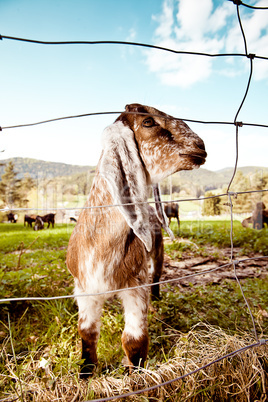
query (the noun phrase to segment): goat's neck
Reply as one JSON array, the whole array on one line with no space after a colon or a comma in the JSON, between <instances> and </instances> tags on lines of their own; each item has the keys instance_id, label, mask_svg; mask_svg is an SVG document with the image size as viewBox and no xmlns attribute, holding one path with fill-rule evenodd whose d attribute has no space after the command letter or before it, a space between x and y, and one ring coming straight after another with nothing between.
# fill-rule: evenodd
<instances>
[{"instance_id":1,"label":"goat's neck","mask_svg":"<svg viewBox=\"0 0 268 402\"><path fill-rule=\"evenodd\" d=\"M124 231L124 227L126 233L130 230L124 218L117 207L113 207L114 202L111 194L108 189L105 179L97 173L96 173L88 201L88 206L93 208L88 210L90 217L90 223L94 228L97 232L101 230L106 237L121 236L122 238ZM102 208L97 208L100 206Z\"/></svg>"}]
</instances>

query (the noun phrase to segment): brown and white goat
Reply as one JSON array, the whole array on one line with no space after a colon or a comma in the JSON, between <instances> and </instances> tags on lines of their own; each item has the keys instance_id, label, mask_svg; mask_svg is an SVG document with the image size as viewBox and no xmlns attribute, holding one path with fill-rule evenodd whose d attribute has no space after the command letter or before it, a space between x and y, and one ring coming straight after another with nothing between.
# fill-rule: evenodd
<instances>
[{"instance_id":1,"label":"brown and white goat","mask_svg":"<svg viewBox=\"0 0 268 402\"><path fill-rule=\"evenodd\" d=\"M122 337L122 345L127 357L129 366L144 365L148 351L148 342L147 318L149 299L148 287L136 287L148 283L148 268L147 261L148 253L155 251L155 229L150 221L150 210L147 204L148 186L152 184L157 194L157 182L178 171L197 168L205 162L206 153L203 141L182 121L174 118L154 108L137 104L130 104L114 123L105 129L102 138L103 149L87 203L80 215L69 242L67 256L67 267L74 277L79 314L78 330L82 340L82 358L84 362L81 372L81 377L86 377L91 374L97 363L97 343L100 331L100 319L104 300L114 295L113 291L120 289L130 288L117 293L124 306L125 326ZM160 202L156 202L157 215L165 227L164 213Z\"/></svg>"}]
</instances>

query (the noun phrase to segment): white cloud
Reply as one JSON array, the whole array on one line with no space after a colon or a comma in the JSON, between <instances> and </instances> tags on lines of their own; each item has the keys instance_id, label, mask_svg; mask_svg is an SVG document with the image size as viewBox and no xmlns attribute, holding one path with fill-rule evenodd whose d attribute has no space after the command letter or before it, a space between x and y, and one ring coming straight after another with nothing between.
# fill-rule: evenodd
<instances>
[{"instance_id":1,"label":"white cloud","mask_svg":"<svg viewBox=\"0 0 268 402\"><path fill-rule=\"evenodd\" d=\"M156 45L177 50L209 53L244 52L244 45L234 6L230 1L216 7L212 0L164 0L161 15L153 16L153 20L158 24L154 34L154 41ZM150 71L155 73L165 85L185 87L208 78L214 70L214 59L203 56L187 56L164 52L157 50L146 51L146 62ZM249 52L261 55L268 55L268 20L266 11L241 9L242 22L247 38ZM261 79L268 77L268 62L257 62L254 71L254 78ZM225 73L231 77L237 74L235 61L232 65L229 60L224 59L227 68ZM247 60L245 60L245 71L248 71ZM262 0L255 5L264 5Z\"/></svg>"},{"instance_id":2,"label":"white cloud","mask_svg":"<svg viewBox=\"0 0 268 402\"><path fill-rule=\"evenodd\" d=\"M164 39L169 38L172 34L173 25L174 21L173 14L173 0L165 0L163 4L163 10L162 14L158 17L157 16L153 16L154 20L159 22L159 26L156 30L155 35L160 37Z\"/></svg>"}]
</instances>

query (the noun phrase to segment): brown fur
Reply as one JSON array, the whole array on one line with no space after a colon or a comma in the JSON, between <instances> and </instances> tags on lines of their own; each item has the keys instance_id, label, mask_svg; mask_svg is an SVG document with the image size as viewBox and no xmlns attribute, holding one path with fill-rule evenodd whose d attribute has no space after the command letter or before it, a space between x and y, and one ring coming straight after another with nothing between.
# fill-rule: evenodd
<instances>
[{"instance_id":1,"label":"brown fur","mask_svg":"<svg viewBox=\"0 0 268 402\"><path fill-rule=\"evenodd\" d=\"M156 183L163 178L182 169L191 169L205 162L206 153L203 142L185 123L153 108L136 104L126 105L126 112L121 114L114 124L108 127L103 133L103 149L89 197L70 238L67 254L67 265L75 280L75 293L85 295L77 298L79 313L78 329L82 339L82 354L85 366L97 364L96 346L100 328L100 319L103 302L107 298L113 296L115 290L145 285L148 281L148 258L154 262L153 283L159 281L162 272L163 256L163 243L160 223L153 209L146 204L148 191L147 186ZM122 300L125 313L125 327L122 339L122 344L130 365L144 364L148 350L147 316L149 300L148 287L140 287L136 289L120 291L117 296ZM159 284L152 287L153 298L159 297ZM90 370L82 367L81 376L86 378ZM130 203L136 205L124 205Z\"/></svg>"}]
</instances>

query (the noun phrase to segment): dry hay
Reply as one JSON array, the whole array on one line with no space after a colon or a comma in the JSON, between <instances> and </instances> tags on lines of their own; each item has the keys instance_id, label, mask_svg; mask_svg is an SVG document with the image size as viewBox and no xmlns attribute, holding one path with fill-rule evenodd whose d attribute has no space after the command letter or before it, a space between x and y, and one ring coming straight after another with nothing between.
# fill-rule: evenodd
<instances>
[{"instance_id":1,"label":"dry hay","mask_svg":"<svg viewBox=\"0 0 268 402\"><path fill-rule=\"evenodd\" d=\"M208 325L198 324L187 334L179 334L174 350L174 358L165 363L153 368L148 367L130 375L122 375L116 370L108 376L93 377L87 381L78 379L76 375L63 376L55 378L50 367L46 367L46 381L38 376L35 369L37 361L32 361L33 367L32 374L17 382L9 396L2 397L1 401L19 400L40 402L47 401L57 401L72 402L116 396L151 387L189 373L241 348L256 342L246 334L232 336L220 329ZM142 401L146 400L155 401L223 401L250 402L255 401L263 402L268 400L268 376L267 372L268 364L268 345L264 344L244 351L231 357L224 359L182 379L150 391L146 391L141 394L120 398L125 401ZM13 376L17 378L13 370Z\"/></svg>"},{"instance_id":2,"label":"dry hay","mask_svg":"<svg viewBox=\"0 0 268 402\"><path fill-rule=\"evenodd\" d=\"M142 394L150 400L167 401L206 401L210 400L221 401L263 401L268 400L268 376L266 372L268 365L267 353L268 349L267 345L249 349L232 357L227 358L183 379ZM117 380L112 377L105 377L94 380L91 385L95 393L100 398L127 393L140 389L148 388L161 383L174 379L208 364L226 355L255 342L254 340L246 335L242 336L230 336L220 329L208 325L198 324L186 335L181 335L177 342L175 349L175 358L153 370L146 369L141 372ZM141 396L131 396L126 400L141 400Z\"/></svg>"}]
</instances>

